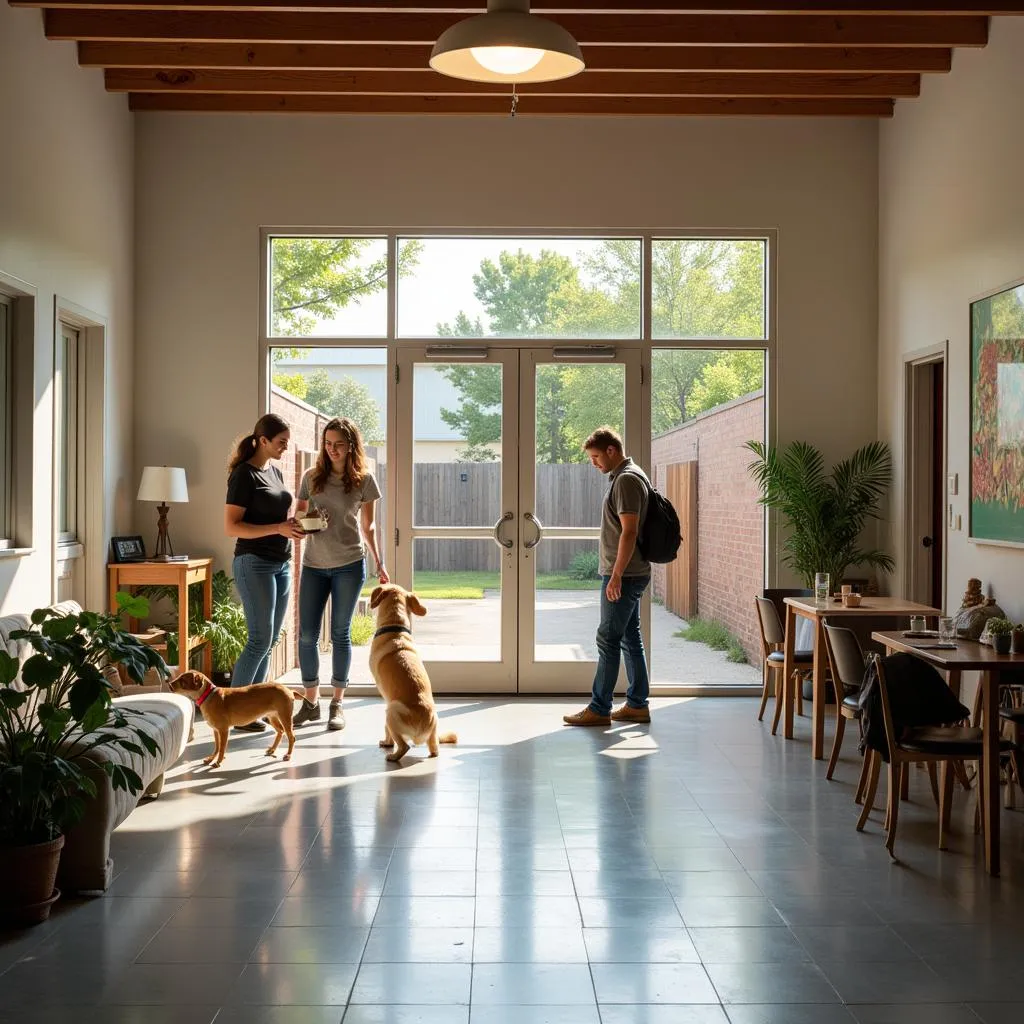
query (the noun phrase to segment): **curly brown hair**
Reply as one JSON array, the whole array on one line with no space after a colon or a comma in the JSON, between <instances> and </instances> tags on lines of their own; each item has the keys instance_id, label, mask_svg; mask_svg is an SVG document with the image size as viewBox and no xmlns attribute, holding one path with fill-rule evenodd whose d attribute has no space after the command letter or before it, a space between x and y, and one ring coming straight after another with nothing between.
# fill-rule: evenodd
<instances>
[{"instance_id":1,"label":"curly brown hair","mask_svg":"<svg viewBox=\"0 0 1024 1024\"><path fill-rule=\"evenodd\" d=\"M342 483L346 494L350 493L354 487L360 487L367 471L367 464L362 436L355 422L347 418L333 418L324 426L321 436L319 453L310 478L310 494L320 493L324 488L332 470L331 461L326 450L326 433L331 430L341 433L348 446L342 474Z\"/></svg>"},{"instance_id":2,"label":"curly brown hair","mask_svg":"<svg viewBox=\"0 0 1024 1024\"><path fill-rule=\"evenodd\" d=\"M609 426L602 426L597 429L584 441L582 446L583 450L599 450L603 451L610 447L615 448L621 453L623 452L623 442L619 433Z\"/></svg>"}]
</instances>

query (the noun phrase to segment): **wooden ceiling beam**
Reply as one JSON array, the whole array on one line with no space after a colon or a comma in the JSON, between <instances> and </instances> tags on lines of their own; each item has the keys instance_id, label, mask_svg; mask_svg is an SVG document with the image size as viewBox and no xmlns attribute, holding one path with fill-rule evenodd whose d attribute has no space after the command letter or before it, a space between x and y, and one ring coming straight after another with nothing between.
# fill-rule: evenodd
<instances>
[{"instance_id":1,"label":"wooden ceiling beam","mask_svg":"<svg viewBox=\"0 0 1024 1024\"><path fill-rule=\"evenodd\" d=\"M749 99L660 97L574 97L531 96L521 99L516 116L715 116L802 116L876 118L892 116L894 101L890 99ZM129 107L135 111L334 113L379 115L384 114L491 115L508 117L510 112L508 96L337 96L309 95L167 94L133 93L129 95Z\"/></svg>"},{"instance_id":2,"label":"wooden ceiling beam","mask_svg":"<svg viewBox=\"0 0 1024 1024\"><path fill-rule=\"evenodd\" d=\"M558 20L584 46L605 44L892 46L985 46L988 35L987 17L884 16L794 16L640 14L632 16L596 14L564 16ZM251 42L324 42L431 43L459 17L426 13L393 14L367 13L198 12L47 10L45 16L46 35L52 39L110 41Z\"/></svg>"},{"instance_id":3,"label":"wooden ceiling beam","mask_svg":"<svg viewBox=\"0 0 1024 1024\"><path fill-rule=\"evenodd\" d=\"M873 48L680 46L592 47L586 55L588 71L725 71L748 72L784 71L793 72L905 73L948 72L951 66L950 48ZM260 69L342 70L347 69L410 70L427 68L430 46L267 43L129 43L79 42L79 64L89 67L119 68Z\"/></svg>"},{"instance_id":4,"label":"wooden ceiling beam","mask_svg":"<svg viewBox=\"0 0 1024 1024\"><path fill-rule=\"evenodd\" d=\"M946 15L1013 15L1023 13L1019 4L996 3L991 0L796 0L776 5L759 0L695 0L691 3L680 3L676 0L639 0L635 3L610 0L531 0L532 13L559 18L567 14L612 13L625 16L664 12L678 14L766 14L797 15L804 14L845 15L854 14L923 16ZM378 4L368 0L272 0L113 0L9 0L11 6L71 10L182 11L281 12L306 13L332 11L336 12L402 14L413 12L441 12L466 16L482 13L487 0L382 0Z\"/></svg>"},{"instance_id":5,"label":"wooden ceiling beam","mask_svg":"<svg viewBox=\"0 0 1024 1024\"><path fill-rule=\"evenodd\" d=\"M371 71L302 71L121 69L105 71L107 90L115 92L143 92L406 95L495 95L509 97L511 90L506 86L486 85L450 79L430 71L381 72ZM588 72L567 80L520 87L520 95L635 96L890 97L919 96L921 79L916 75L782 74L744 74L688 72L675 74L636 74Z\"/></svg>"}]
</instances>

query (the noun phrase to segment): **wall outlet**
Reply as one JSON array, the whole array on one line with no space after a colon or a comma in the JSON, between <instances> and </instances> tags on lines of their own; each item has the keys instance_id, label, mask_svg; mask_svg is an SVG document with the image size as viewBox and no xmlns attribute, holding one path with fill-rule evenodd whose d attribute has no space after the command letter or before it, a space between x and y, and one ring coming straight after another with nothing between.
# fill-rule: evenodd
<instances>
[{"instance_id":1,"label":"wall outlet","mask_svg":"<svg viewBox=\"0 0 1024 1024\"><path fill-rule=\"evenodd\" d=\"M958 493L958 473L953 473L948 476L948 492L950 496L956 496Z\"/></svg>"}]
</instances>

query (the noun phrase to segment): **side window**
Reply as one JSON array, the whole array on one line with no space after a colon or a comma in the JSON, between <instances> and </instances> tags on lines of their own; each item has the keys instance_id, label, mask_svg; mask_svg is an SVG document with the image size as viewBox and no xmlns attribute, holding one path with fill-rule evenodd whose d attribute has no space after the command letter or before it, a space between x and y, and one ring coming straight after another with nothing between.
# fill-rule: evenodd
<instances>
[{"instance_id":1,"label":"side window","mask_svg":"<svg viewBox=\"0 0 1024 1024\"><path fill-rule=\"evenodd\" d=\"M79 509L81 469L81 393L83 382L80 355L81 336L77 329L61 322L55 362L55 462L57 470L57 524L58 542L65 544L78 542L80 535L80 520Z\"/></svg>"},{"instance_id":2,"label":"side window","mask_svg":"<svg viewBox=\"0 0 1024 1024\"><path fill-rule=\"evenodd\" d=\"M13 547L12 492L13 450L12 437L12 415L13 395L11 383L11 370L13 339L12 335L13 307L6 297L0 295L0 547Z\"/></svg>"}]
</instances>

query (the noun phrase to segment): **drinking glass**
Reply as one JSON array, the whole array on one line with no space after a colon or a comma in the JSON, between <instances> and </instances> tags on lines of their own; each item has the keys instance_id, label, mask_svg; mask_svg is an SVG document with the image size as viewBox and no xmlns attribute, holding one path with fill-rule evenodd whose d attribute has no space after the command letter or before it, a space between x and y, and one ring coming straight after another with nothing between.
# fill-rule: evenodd
<instances>
[{"instance_id":1,"label":"drinking glass","mask_svg":"<svg viewBox=\"0 0 1024 1024\"><path fill-rule=\"evenodd\" d=\"M938 626L939 638L941 642L954 642L956 639L956 634L953 617L943 616L938 618Z\"/></svg>"},{"instance_id":2,"label":"drinking glass","mask_svg":"<svg viewBox=\"0 0 1024 1024\"><path fill-rule=\"evenodd\" d=\"M820 608L827 607L830 594L830 577L829 573L820 572L815 574L814 587L814 593L816 606Z\"/></svg>"}]
</instances>

